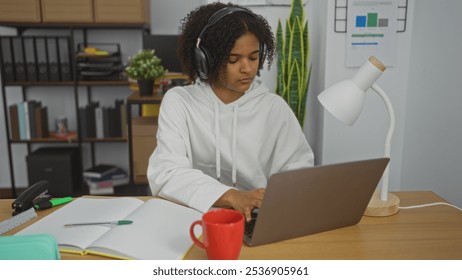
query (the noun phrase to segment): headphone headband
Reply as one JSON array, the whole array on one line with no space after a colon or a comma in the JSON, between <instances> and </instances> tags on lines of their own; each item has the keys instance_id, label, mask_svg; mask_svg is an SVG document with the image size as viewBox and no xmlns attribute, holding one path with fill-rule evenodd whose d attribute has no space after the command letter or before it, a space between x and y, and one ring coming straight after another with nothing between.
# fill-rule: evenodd
<instances>
[{"instance_id":1,"label":"headphone headband","mask_svg":"<svg viewBox=\"0 0 462 280\"><path fill-rule=\"evenodd\" d=\"M208 78L210 64L209 63L209 56L208 52L206 48L200 46L201 38L207 29L212 26L219 22L224 17L233 13L240 12L245 13L257 18L255 14L246 9L239 7L235 7L225 7L212 14L209 19L207 23L201 31L197 39L196 46L194 53L195 57L195 63L197 75L204 80ZM259 66L259 70L262 67L265 56L265 52L263 43L260 46Z\"/></svg>"},{"instance_id":2,"label":"headphone headband","mask_svg":"<svg viewBox=\"0 0 462 280\"><path fill-rule=\"evenodd\" d=\"M203 28L198 37L196 46L198 47L202 36L208 28L214 25L227 15L237 12L242 12L255 16L254 14L247 10L243 8L239 7L226 7L221 9L216 12L209 18L208 22L204 28Z\"/></svg>"}]
</instances>

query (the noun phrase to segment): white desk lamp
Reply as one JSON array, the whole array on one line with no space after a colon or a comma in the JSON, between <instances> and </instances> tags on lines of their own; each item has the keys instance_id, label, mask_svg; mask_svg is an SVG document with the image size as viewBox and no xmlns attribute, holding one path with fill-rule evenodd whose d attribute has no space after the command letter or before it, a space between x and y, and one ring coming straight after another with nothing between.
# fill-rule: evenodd
<instances>
[{"instance_id":1,"label":"white desk lamp","mask_svg":"<svg viewBox=\"0 0 462 280\"><path fill-rule=\"evenodd\" d=\"M323 91L318 97L321 104L335 117L339 120L351 126L358 118L363 106L365 94L370 87L383 99L389 114L389 127L385 142L385 157L390 158L390 146L395 124L395 119L393 107L388 97L380 87L374 83L381 75L387 67L376 58L371 56L360 68L354 77L350 80L345 80L335 84ZM388 193L389 166L387 166L382 177L382 185L380 195L375 192L366 210L364 215L369 216L389 216L398 212L399 208L399 198L392 194Z\"/></svg>"}]
</instances>

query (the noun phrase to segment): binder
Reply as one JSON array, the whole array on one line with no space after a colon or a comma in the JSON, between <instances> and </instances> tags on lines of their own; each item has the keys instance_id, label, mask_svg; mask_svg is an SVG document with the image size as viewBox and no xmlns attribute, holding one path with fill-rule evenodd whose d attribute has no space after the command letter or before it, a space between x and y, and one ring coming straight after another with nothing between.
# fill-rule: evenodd
<instances>
[{"instance_id":1,"label":"binder","mask_svg":"<svg viewBox=\"0 0 462 280\"><path fill-rule=\"evenodd\" d=\"M0 38L0 46L1 50L0 54L2 59L1 61L3 65L2 65L5 82L13 82L15 81L15 77L13 61L12 60L13 56L12 51L12 37L2 37L4 38Z\"/></svg>"},{"instance_id":2,"label":"binder","mask_svg":"<svg viewBox=\"0 0 462 280\"><path fill-rule=\"evenodd\" d=\"M27 81L26 72L24 53L23 37L13 37L13 46L12 50L13 52L14 70L16 78L16 81Z\"/></svg>"},{"instance_id":3,"label":"binder","mask_svg":"<svg viewBox=\"0 0 462 280\"><path fill-rule=\"evenodd\" d=\"M27 78L28 81L38 81L38 76L37 65L36 54L35 37L26 37L22 40L24 40L25 63L26 64Z\"/></svg>"},{"instance_id":4,"label":"binder","mask_svg":"<svg viewBox=\"0 0 462 280\"><path fill-rule=\"evenodd\" d=\"M36 50L37 54L38 70L38 77L39 81L50 81L49 74L48 63L48 59L47 46L46 39L43 37L40 37L36 38Z\"/></svg>"},{"instance_id":5,"label":"binder","mask_svg":"<svg viewBox=\"0 0 462 280\"><path fill-rule=\"evenodd\" d=\"M46 40L48 56L48 61L49 77L50 81L60 81L60 67L58 59L58 38L56 37L47 37Z\"/></svg>"},{"instance_id":6,"label":"binder","mask_svg":"<svg viewBox=\"0 0 462 280\"><path fill-rule=\"evenodd\" d=\"M62 81L71 81L73 78L72 72L71 57L71 51L70 47L69 38L67 37L65 38L58 38L58 58L60 66L59 68L60 70L60 76Z\"/></svg>"}]
</instances>

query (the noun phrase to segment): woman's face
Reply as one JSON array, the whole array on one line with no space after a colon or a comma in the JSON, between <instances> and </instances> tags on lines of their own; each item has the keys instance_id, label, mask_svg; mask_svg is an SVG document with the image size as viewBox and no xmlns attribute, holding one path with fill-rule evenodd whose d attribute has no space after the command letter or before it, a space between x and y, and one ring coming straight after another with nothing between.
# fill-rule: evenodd
<instances>
[{"instance_id":1,"label":"woman's face","mask_svg":"<svg viewBox=\"0 0 462 280\"><path fill-rule=\"evenodd\" d=\"M234 46L229 55L226 65L226 75L220 75L217 81L211 82L212 88L217 96L225 103L230 103L236 100L244 94L249 88L258 72L259 60L260 44L257 38L254 34L247 32L236 40Z\"/></svg>"}]
</instances>

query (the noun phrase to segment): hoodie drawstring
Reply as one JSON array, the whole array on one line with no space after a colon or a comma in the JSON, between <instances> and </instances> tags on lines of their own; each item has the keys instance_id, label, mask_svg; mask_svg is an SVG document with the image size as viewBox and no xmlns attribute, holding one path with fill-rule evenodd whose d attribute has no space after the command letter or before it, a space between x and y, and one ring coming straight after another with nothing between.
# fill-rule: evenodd
<instances>
[{"instance_id":1,"label":"hoodie drawstring","mask_svg":"<svg viewBox=\"0 0 462 280\"><path fill-rule=\"evenodd\" d=\"M237 166L236 162L237 146L237 119L239 106L240 105L236 104L233 109L233 120L232 127L233 125L232 138L232 182L234 188L237 180ZM220 181L221 173L221 163L220 140L220 136L219 113L219 106L218 101L214 103L215 130L216 152L216 172L217 180Z\"/></svg>"},{"instance_id":2,"label":"hoodie drawstring","mask_svg":"<svg viewBox=\"0 0 462 280\"><path fill-rule=\"evenodd\" d=\"M232 146L232 179L233 187L235 187L236 181L236 160L237 140L237 119L239 106L237 103L234 107L233 114L233 130L232 135L233 133Z\"/></svg>"},{"instance_id":3,"label":"hoodie drawstring","mask_svg":"<svg viewBox=\"0 0 462 280\"><path fill-rule=\"evenodd\" d=\"M215 131L216 151L216 172L217 180L220 181L221 173L221 164L220 145L220 135L219 116L219 112L218 103L216 100L214 103L215 127Z\"/></svg>"}]
</instances>

